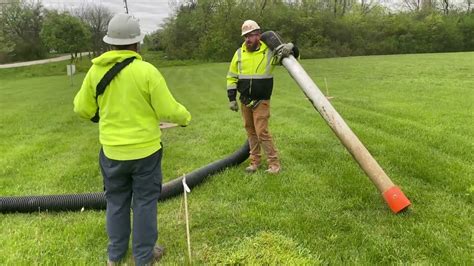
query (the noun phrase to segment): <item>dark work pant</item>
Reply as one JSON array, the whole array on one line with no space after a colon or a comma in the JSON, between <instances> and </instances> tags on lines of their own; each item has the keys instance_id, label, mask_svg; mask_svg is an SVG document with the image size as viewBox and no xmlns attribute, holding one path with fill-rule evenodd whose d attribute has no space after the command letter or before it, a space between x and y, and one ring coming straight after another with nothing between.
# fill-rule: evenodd
<instances>
[{"instance_id":1,"label":"dark work pant","mask_svg":"<svg viewBox=\"0 0 474 266\"><path fill-rule=\"evenodd\" d=\"M156 242L158 234L157 225L157 201L161 192L162 180L161 162L162 158L162 149L147 157L135 160L121 161L114 160L107 158L101 149L99 157L99 162L104 180L106 203L107 201L106 218L107 232L109 237L108 252L109 259L113 261L117 261L123 258L128 248L131 227L130 216L130 206L133 210L133 236L132 240L133 254L137 265L142 265L148 263L152 258L152 252Z\"/></svg>"}]
</instances>

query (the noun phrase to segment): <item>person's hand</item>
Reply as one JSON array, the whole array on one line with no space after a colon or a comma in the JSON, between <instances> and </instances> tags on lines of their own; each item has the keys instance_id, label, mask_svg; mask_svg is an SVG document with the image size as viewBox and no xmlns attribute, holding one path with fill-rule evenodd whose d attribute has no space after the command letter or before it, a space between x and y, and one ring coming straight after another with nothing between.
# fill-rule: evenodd
<instances>
[{"instance_id":1,"label":"person's hand","mask_svg":"<svg viewBox=\"0 0 474 266\"><path fill-rule=\"evenodd\" d=\"M239 108L237 102L237 101L234 100L234 101L229 102L229 109L236 112L240 109Z\"/></svg>"},{"instance_id":2,"label":"person's hand","mask_svg":"<svg viewBox=\"0 0 474 266\"><path fill-rule=\"evenodd\" d=\"M289 43L283 44L281 48L280 53L282 58L288 57L289 55L293 54L293 52L294 44L290 42Z\"/></svg>"}]
</instances>

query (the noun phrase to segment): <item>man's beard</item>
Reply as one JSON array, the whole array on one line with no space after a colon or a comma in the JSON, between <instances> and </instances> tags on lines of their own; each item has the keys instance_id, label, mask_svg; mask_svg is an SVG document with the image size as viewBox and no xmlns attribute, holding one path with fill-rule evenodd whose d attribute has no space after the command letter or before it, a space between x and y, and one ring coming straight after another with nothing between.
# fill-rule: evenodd
<instances>
[{"instance_id":1,"label":"man's beard","mask_svg":"<svg viewBox=\"0 0 474 266\"><path fill-rule=\"evenodd\" d=\"M248 51L252 52L256 50L257 50L258 46L259 43L257 42L253 43L246 43L246 47Z\"/></svg>"}]
</instances>

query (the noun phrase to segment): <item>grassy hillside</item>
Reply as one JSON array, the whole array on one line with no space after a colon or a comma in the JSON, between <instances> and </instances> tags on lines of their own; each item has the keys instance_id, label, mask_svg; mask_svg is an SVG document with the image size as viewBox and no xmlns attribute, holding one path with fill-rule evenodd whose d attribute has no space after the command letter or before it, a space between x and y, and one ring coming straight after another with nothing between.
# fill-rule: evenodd
<instances>
[{"instance_id":1,"label":"grassy hillside","mask_svg":"<svg viewBox=\"0 0 474 266\"><path fill-rule=\"evenodd\" d=\"M208 179L189 194L193 261L200 264L375 264L410 263L452 265L473 263L472 251L474 172L473 151L474 53L357 57L302 61L303 66L323 91L334 97L331 102L395 183L401 187L413 204L409 212L393 215L376 189L308 101L284 68L277 68L270 127L281 155L283 171L279 176L268 175L260 171L253 175L244 174L245 164L225 171ZM102 191L102 182L97 161L99 147L97 125L81 120L72 111L72 100L85 74L76 75L73 88L67 77L32 74L25 78L22 68L14 70L0 70L0 196L35 195ZM228 110L225 87L226 63L160 68L174 96L190 110L194 118L190 127L167 129L163 135L165 149L163 165L165 179L169 180L233 152L243 144L245 136L240 115ZM0 265L37 264L102 264L106 259L105 212L87 210L83 212L60 213L0 214ZM186 243L182 199L178 197L159 204L159 242L166 246L168 252L163 261L166 265L186 263ZM32 73L48 73L51 66L43 66Z\"/></svg>"}]
</instances>

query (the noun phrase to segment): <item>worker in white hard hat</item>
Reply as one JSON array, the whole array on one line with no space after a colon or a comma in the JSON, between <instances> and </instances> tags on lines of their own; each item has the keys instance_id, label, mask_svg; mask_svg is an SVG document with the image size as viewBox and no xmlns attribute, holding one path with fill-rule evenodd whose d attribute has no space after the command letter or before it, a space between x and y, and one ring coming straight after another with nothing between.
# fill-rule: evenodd
<instances>
[{"instance_id":1,"label":"worker in white hard hat","mask_svg":"<svg viewBox=\"0 0 474 266\"><path fill-rule=\"evenodd\" d=\"M241 35L244 39L244 43L235 53L232 59L227 76L227 93L229 101L229 108L236 112L240 109L236 99L238 91L242 115L250 148L250 165L246 168L246 172L253 173L257 171L261 165L261 149L263 149L267 157L268 167L266 173L276 174L280 172L281 166L278 154L268 127L270 115L270 100L273 88L273 77L272 72L274 68L279 62L267 45L260 40L261 34L261 28L254 20L247 20L242 24L241 31ZM289 43L283 45L282 49L285 54L292 54L297 58L299 54L298 50L293 44Z\"/></svg>"},{"instance_id":2,"label":"worker in white hard hat","mask_svg":"<svg viewBox=\"0 0 474 266\"><path fill-rule=\"evenodd\" d=\"M99 123L99 137L102 147L99 154L99 162L103 178L107 205L106 214L106 224L109 241L108 246L108 265L115 265L123 259L128 249L130 233L133 232L132 245L135 265L150 265L160 259L164 252L163 247L156 245L158 235L157 226L157 202L161 192L162 178L161 162L162 154L161 132L159 126L160 120L166 120L184 126L189 124L191 116L184 106L177 102L171 94L161 73L151 64L143 61L138 51L138 46L145 36L141 33L138 20L129 14L117 14L109 22L107 34L102 40L113 49L92 60L92 64L74 101L74 111L84 118ZM133 211L133 226L131 226L131 207Z\"/></svg>"}]
</instances>

